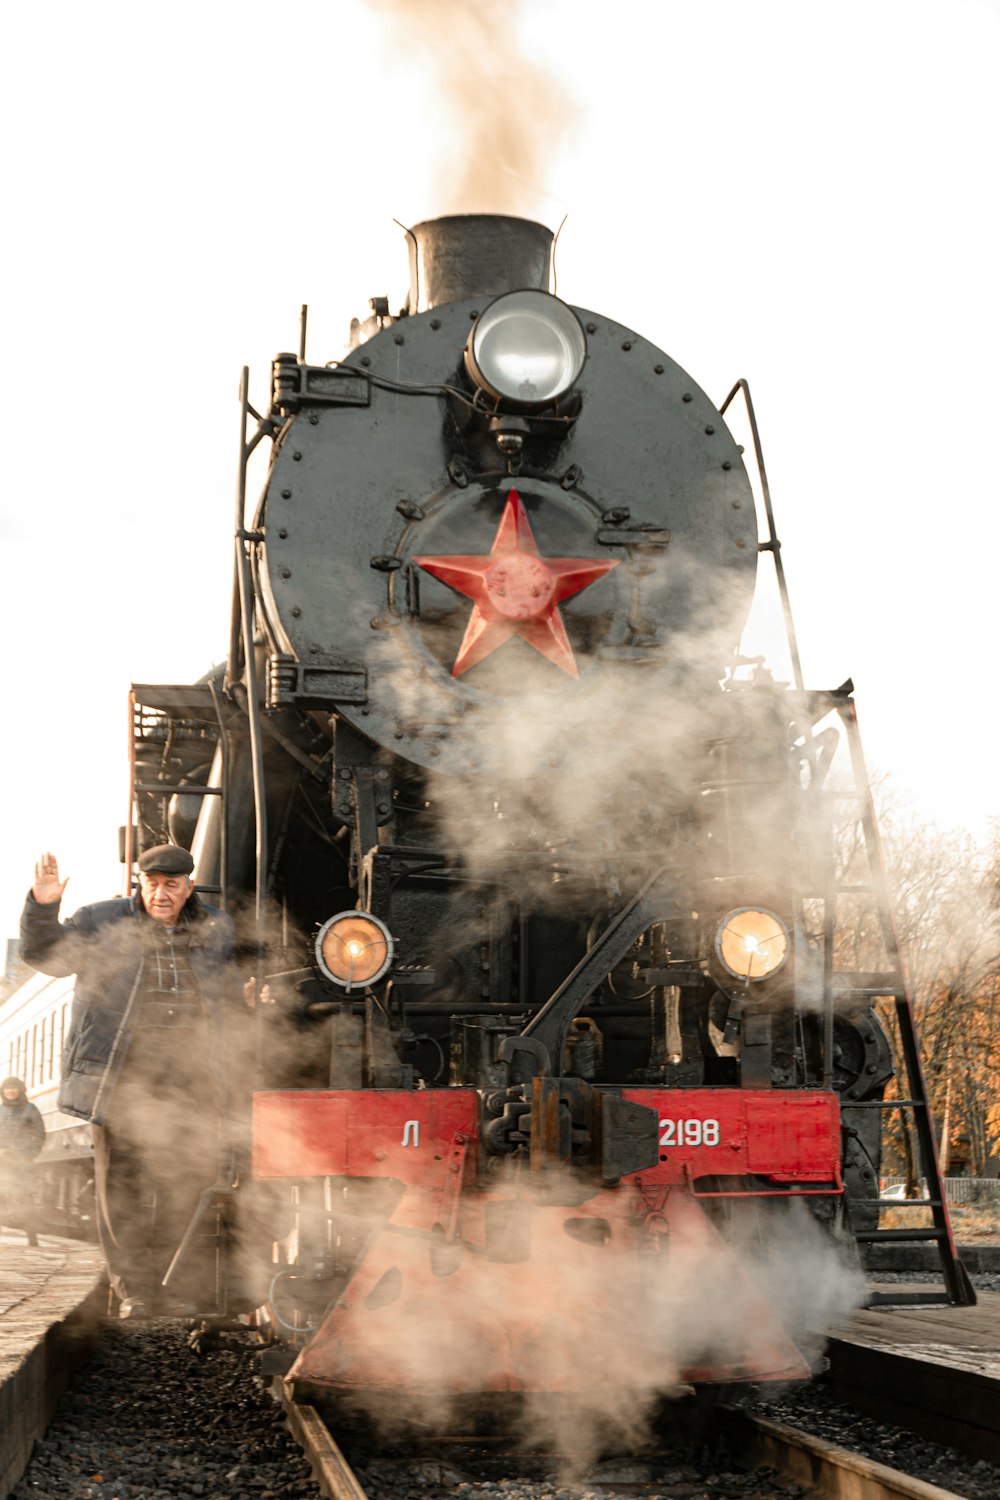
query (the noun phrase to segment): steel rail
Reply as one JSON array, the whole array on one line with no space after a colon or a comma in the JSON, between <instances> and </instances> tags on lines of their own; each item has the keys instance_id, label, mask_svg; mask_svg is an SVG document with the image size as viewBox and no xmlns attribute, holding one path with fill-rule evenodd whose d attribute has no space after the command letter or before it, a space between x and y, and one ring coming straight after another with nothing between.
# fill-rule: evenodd
<instances>
[{"instance_id":1,"label":"steel rail","mask_svg":"<svg viewBox=\"0 0 1000 1500\"><path fill-rule=\"evenodd\" d=\"M787 1477L832 1500L962 1500L955 1493L908 1475L799 1430L785 1426L762 1416L739 1412L747 1426L742 1434L745 1450L756 1462L773 1467Z\"/></svg>"},{"instance_id":2,"label":"steel rail","mask_svg":"<svg viewBox=\"0 0 1000 1500\"><path fill-rule=\"evenodd\" d=\"M272 1392L278 1399L285 1412L292 1430L311 1466L314 1479L327 1500L368 1500L366 1493L355 1476L348 1462L319 1413L314 1407L294 1401L283 1378L277 1377L272 1384Z\"/></svg>"}]
</instances>

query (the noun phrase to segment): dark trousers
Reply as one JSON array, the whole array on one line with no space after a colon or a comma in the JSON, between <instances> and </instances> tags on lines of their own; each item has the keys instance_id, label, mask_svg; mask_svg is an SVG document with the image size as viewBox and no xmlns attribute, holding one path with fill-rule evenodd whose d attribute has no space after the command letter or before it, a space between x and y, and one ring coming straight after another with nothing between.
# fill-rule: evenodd
<instances>
[{"instance_id":1,"label":"dark trousers","mask_svg":"<svg viewBox=\"0 0 1000 1500\"><path fill-rule=\"evenodd\" d=\"M118 1084L107 1126L93 1126L97 1230L113 1290L120 1299L140 1299L151 1309L169 1310L174 1299L197 1304L204 1295L201 1283L210 1272L204 1253L189 1257L179 1283L166 1298L159 1285L197 1209L200 1193L214 1182L219 1162L218 1116L204 1093L193 1095L160 1085L154 1092L147 1073L134 1072Z\"/></svg>"}]
</instances>

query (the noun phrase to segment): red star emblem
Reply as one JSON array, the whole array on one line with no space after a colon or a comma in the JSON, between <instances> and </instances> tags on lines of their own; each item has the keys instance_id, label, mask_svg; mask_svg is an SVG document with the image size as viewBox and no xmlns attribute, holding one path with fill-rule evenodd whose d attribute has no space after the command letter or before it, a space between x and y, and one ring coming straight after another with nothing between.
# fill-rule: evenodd
<instances>
[{"instance_id":1,"label":"red star emblem","mask_svg":"<svg viewBox=\"0 0 1000 1500\"><path fill-rule=\"evenodd\" d=\"M580 676L558 605L616 567L618 560L541 557L524 507L517 490L510 491L489 555L473 556L417 556L413 561L475 604L452 670L452 677L460 676L513 636L521 637L573 678Z\"/></svg>"}]
</instances>

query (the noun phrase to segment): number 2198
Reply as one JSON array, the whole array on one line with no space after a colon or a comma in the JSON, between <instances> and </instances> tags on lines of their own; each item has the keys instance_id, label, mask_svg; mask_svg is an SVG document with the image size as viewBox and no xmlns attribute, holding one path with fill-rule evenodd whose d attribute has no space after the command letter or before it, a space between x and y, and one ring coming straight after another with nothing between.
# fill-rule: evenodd
<instances>
[{"instance_id":1,"label":"number 2198","mask_svg":"<svg viewBox=\"0 0 1000 1500\"><path fill-rule=\"evenodd\" d=\"M718 1146L720 1139L720 1125L717 1119L660 1119L661 1134L660 1146Z\"/></svg>"}]
</instances>

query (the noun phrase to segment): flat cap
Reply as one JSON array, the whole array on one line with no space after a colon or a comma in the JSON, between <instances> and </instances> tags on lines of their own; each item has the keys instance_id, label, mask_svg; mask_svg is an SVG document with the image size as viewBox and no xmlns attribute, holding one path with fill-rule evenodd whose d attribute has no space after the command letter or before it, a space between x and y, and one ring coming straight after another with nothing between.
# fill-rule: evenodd
<instances>
[{"instance_id":1,"label":"flat cap","mask_svg":"<svg viewBox=\"0 0 1000 1500\"><path fill-rule=\"evenodd\" d=\"M158 873L173 875L190 875L194 867L194 861L189 851L179 846L171 844L162 844L146 850L140 857L137 863L139 872L147 874Z\"/></svg>"}]
</instances>

